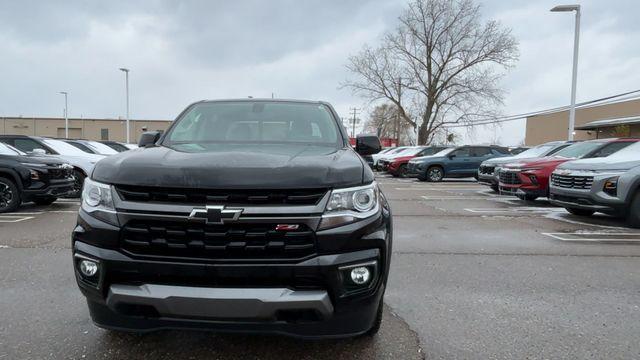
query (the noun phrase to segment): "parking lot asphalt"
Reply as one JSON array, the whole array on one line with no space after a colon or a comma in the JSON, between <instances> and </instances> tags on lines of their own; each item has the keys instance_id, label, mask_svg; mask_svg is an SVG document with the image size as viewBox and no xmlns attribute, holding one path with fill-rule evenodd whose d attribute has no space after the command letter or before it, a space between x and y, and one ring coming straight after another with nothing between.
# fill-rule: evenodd
<instances>
[{"instance_id":1,"label":"parking lot asphalt","mask_svg":"<svg viewBox=\"0 0 640 360\"><path fill-rule=\"evenodd\" d=\"M543 199L530 204L489 192L485 187L468 180L450 181L435 184L381 176L377 179L391 203L394 216L394 251L382 330L376 338L332 341L304 341L274 336L221 335L199 332L166 331L145 335L111 334L92 325L83 299L76 287L71 267L70 236L78 206L78 201L59 201L48 207L24 205L17 213L0 214L0 359L65 358L119 358L320 359L388 359L435 358L496 359L527 358L640 358L640 308L640 231L626 228L622 221L603 216L585 219L551 206Z\"/></svg>"}]
</instances>

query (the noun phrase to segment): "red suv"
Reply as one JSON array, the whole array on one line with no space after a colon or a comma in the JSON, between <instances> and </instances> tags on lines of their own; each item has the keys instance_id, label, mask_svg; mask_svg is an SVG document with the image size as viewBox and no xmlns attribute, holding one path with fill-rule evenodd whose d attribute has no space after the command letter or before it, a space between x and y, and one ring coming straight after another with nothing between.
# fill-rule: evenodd
<instances>
[{"instance_id":1,"label":"red suv","mask_svg":"<svg viewBox=\"0 0 640 360\"><path fill-rule=\"evenodd\" d=\"M407 169L407 165L410 160L419 157L430 156L435 154L447 148L447 146L430 146L426 147L417 147L412 151L408 151L406 155L394 158L390 160L386 169L388 173L395 177L406 177L408 174Z\"/></svg>"},{"instance_id":2,"label":"red suv","mask_svg":"<svg viewBox=\"0 0 640 360\"><path fill-rule=\"evenodd\" d=\"M551 173L555 170L557 166L565 162L576 159L605 157L610 155L627 146L640 140L633 138L615 138L611 139L592 140L576 143L559 151L552 156L533 159L526 159L520 162L516 162L508 164L499 169L499 188L501 193L514 195L523 200L532 201L539 197L547 197L549 190L549 178Z\"/></svg>"}]
</instances>

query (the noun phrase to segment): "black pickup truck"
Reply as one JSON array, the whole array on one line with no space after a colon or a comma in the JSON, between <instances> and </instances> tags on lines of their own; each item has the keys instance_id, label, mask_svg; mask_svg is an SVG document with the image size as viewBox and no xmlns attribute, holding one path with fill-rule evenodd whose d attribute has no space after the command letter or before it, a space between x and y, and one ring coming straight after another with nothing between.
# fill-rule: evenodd
<instances>
[{"instance_id":1,"label":"black pickup truck","mask_svg":"<svg viewBox=\"0 0 640 360\"><path fill-rule=\"evenodd\" d=\"M72 192L74 183L73 167L54 158L41 156L29 156L6 144L0 143L0 213L13 211L19 207L22 202L33 202L40 205L47 205L52 203L59 197L67 195Z\"/></svg>"},{"instance_id":2,"label":"black pickup truck","mask_svg":"<svg viewBox=\"0 0 640 360\"><path fill-rule=\"evenodd\" d=\"M308 338L353 336L376 333L380 326L392 244L391 210L363 157L380 150L378 138L360 137L354 150L335 110L325 102L244 99L197 102L189 106L163 135L152 131L141 136L140 148L114 155L99 162L85 184L77 225L72 234L74 267L78 285L86 298L94 324L111 330L148 331L170 328L194 328L230 332L276 333Z\"/></svg>"}]
</instances>

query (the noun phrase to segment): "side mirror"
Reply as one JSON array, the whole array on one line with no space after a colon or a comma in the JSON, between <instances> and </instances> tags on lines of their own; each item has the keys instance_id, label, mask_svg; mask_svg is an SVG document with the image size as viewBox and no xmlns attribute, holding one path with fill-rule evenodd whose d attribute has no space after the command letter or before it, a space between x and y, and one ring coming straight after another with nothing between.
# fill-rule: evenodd
<instances>
[{"instance_id":1,"label":"side mirror","mask_svg":"<svg viewBox=\"0 0 640 360\"><path fill-rule=\"evenodd\" d=\"M356 145L355 149L357 153L363 156L375 154L381 151L382 147L380 141L378 137L374 135L358 135L356 138Z\"/></svg>"},{"instance_id":2,"label":"side mirror","mask_svg":"<svg viewBox=\"0 0 640 360\"><path fill-rule=\"evenodd\" d=\"M45 150L40 148L36 148L31 151L31 154L36 155L45 155L47 154Z\"/></svg>"},{"instance_id":3,"label":"side mirror","mask_svg":"<svg viewBox=\"0 0 640 360\"><path fill-rule=\"evenodd\" d=\"M151 131L147 132L144 132L141 136L139 141L138 144L139 147L146 147L154 145L160 138L161 134L161 132L157 131Z\"/></svg>"}]
</instances>

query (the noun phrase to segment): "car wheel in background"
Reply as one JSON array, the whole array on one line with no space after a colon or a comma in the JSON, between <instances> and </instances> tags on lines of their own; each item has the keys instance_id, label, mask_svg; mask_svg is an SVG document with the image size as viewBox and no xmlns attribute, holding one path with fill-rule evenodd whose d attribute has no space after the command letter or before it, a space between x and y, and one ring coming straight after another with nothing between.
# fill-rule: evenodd
<instances>
[{"instance_id":1,"label":"car wheel in background","mask_svg":"<svg viewBox=\"0 0 640 360\"><path fill-rule=\"evenodd\" d=\"M429 168L428 168L426 173L426 177L427 181L432 182L439 182L443 180L444 176L444 171L442 167L438 166L433 166Z\"/></svg>"},{"instance_id":2,"label":"car wheel in background","mask_svg":"<svg viewBox=\"0 0 640 360\"><path fill-rule=\"evenodd\" d=\"M404 165L400 165L396 173L396 174L392 175L395 177L405 178L407 175L407 168L406 164L402 164Z\"/></svg>"},{"instance_id":3,"label":"car wheel in background","mask_svg":"<svg viewBox=\"0 0 640 360\"><path fill-rule=\"evenodd\" d=\"M581 209L577 208L566 207L568 208L565 208L568 212L574 215L581 216L590 216L594 214L596 212L592 210Z\"/></svg>"},{"instance_id":4,"label":"car wheel in background","mask_svg":"<svg viewBox=\"0 0 640 360\"><path fill-rule=\"evenodd\" d=\"M0 213L13 211L16 210L21 203L21 198L19 190L15 183L11 180L0 176Z\"/></svg>"},{"instance_id":5,"label":"car wheel in background","mask_svg":"<svg viewBox=\"0 0 640 360\"><path fill-rule=\"evenodd\" d=\"M84 184L85 174L81 171L77 169L74 169L73 173L74 179L74 183L72 192L69 193L68 197L75 198L77 198L81 197L83 185Z\"/></svg>"},{"instance_id":6,"label":"car wheel in background","mask_svg":"<svg viewBox=\"0 0 640 360\"><path fill-rule=\"evenodd\" d=\"M518 194L517 196L520 200L527 201L534 201L539 197L535 195L523 194Z\"/></svg>"},{"instance_id":7,"label":"car wheel in background","mask_svg":"<svg viewBox=\"0 0 640 360\"><path fill-rule=\"evenodd\" d=\"M33 202L37 205L49 205L55 202L58 199L55 197L41 197L33 199Z\"/></svg>"},{"instance_id":8,"label":"car wheel in background","mask_svg":"<svg viewBox=\"0 0 640 360\"><path fill-rule=\"evenodd\" d=\"M493 192L498 193L499 191L499 186L497 185L491 185L491 189Z\"/></svg>"},{"instance_id":9,"label":"car wheel in background","mask_svg":"<svg viewBox=\"0 0 640 360\"><path fill-rule=\"evenodd\" d=\"M627 212L627 221L630 226L636 228L640 228L640 191L636 191L636 192L632 199Z\"/></svg>"}]
</instances>

